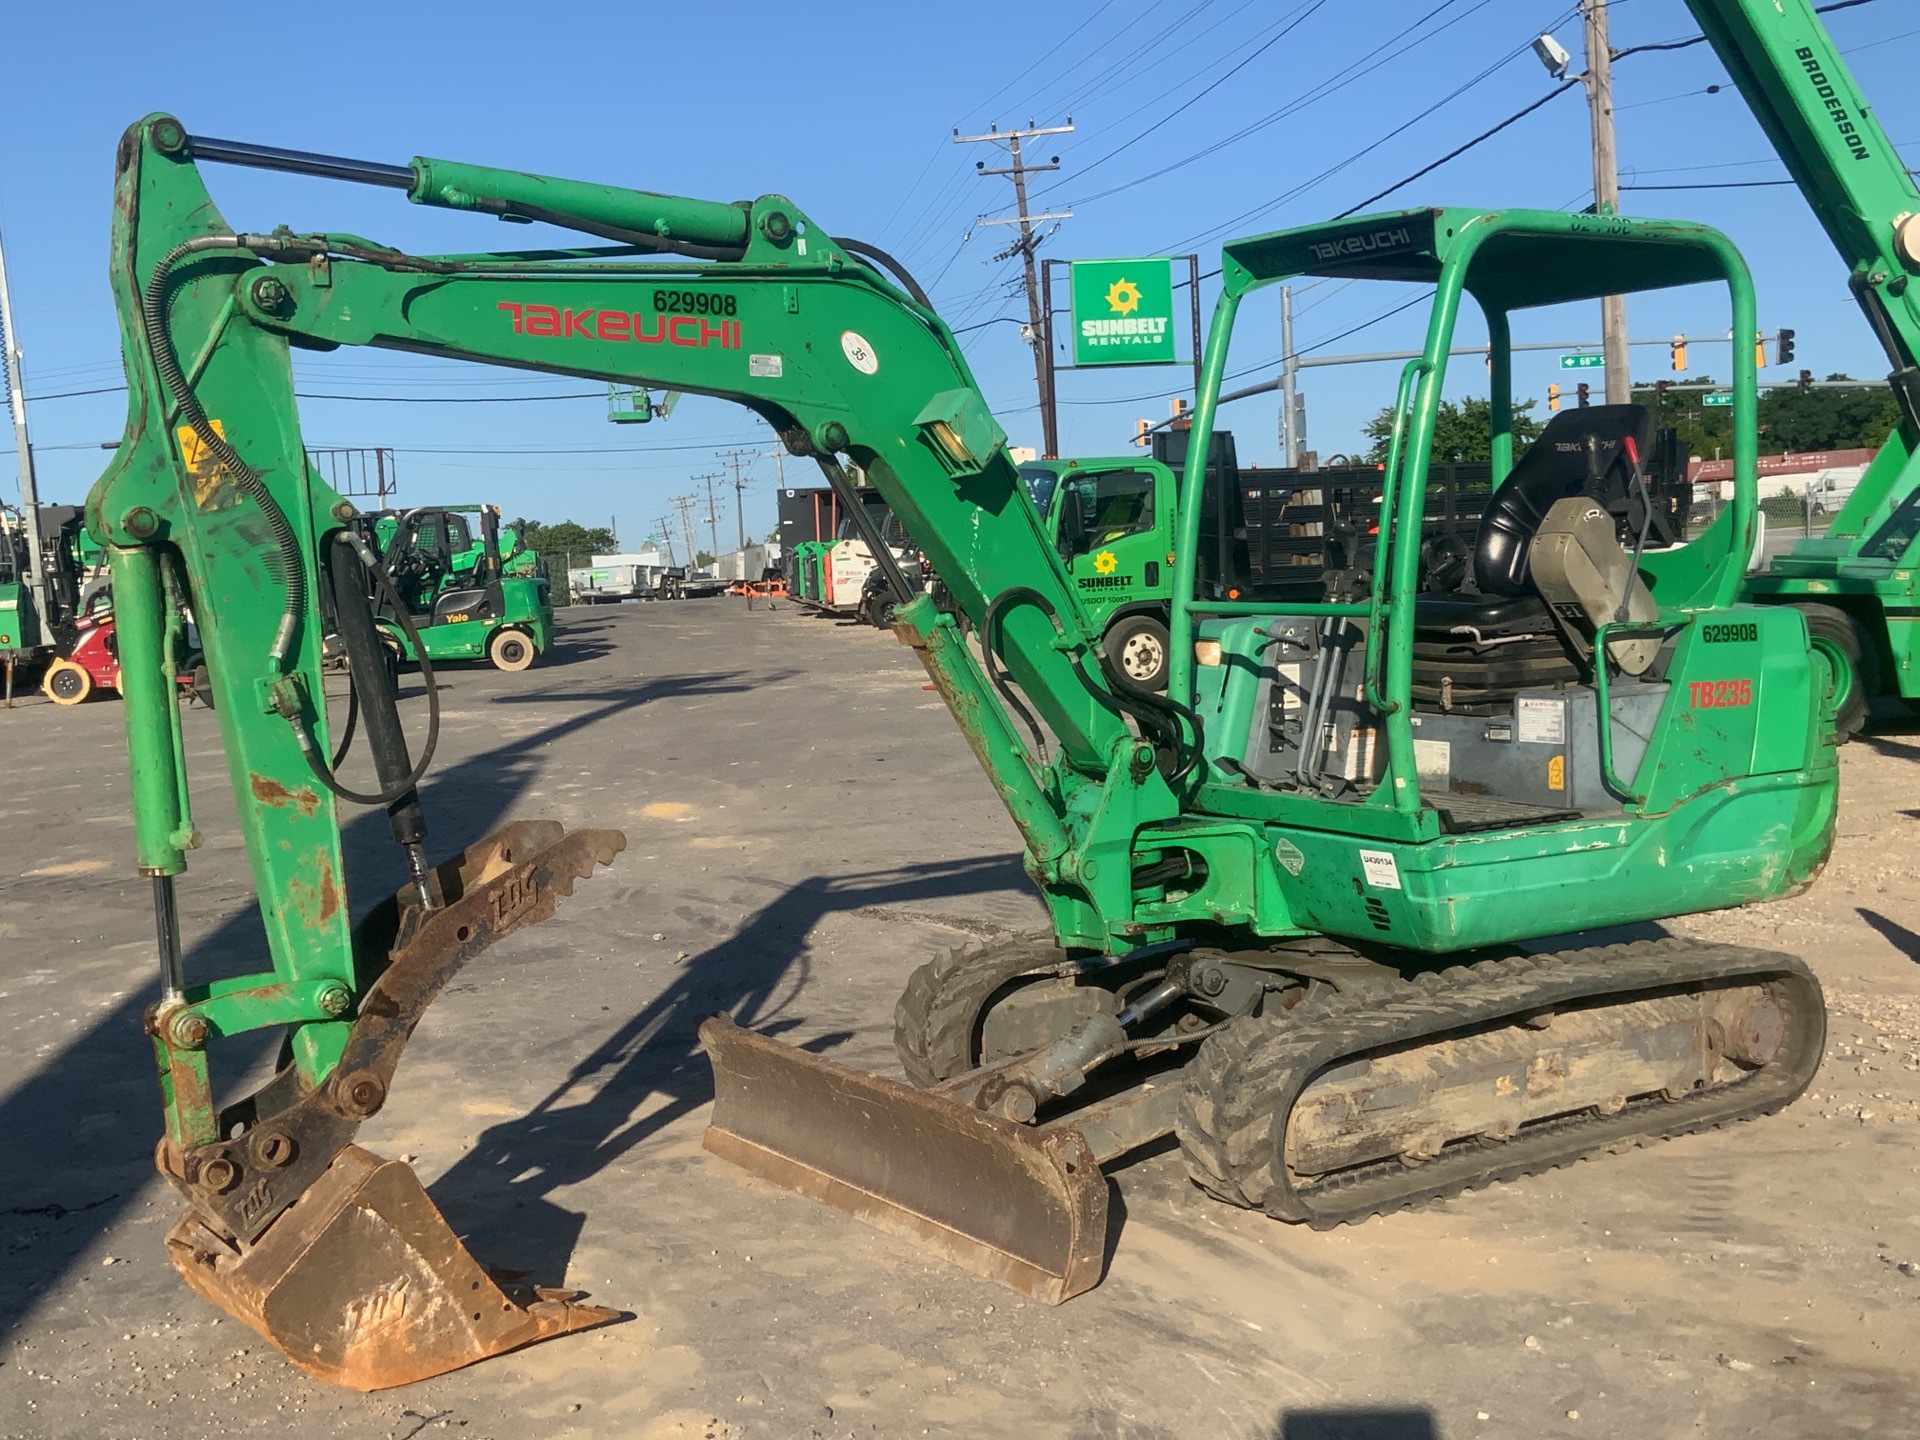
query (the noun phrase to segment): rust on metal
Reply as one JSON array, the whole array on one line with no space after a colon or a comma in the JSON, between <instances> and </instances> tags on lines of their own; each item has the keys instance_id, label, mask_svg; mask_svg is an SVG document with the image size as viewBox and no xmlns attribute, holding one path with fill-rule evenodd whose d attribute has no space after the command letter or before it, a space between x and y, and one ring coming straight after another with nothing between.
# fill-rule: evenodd
<instances>
[{"instance_id":1,"label":"rust on metal","mask_svg":"<svg viewBox=\"0 0 1920 1440\"><path fill-rule=\"evenodd\" d=\"M167 1143L155 1154L158 1166L188 1197L191 1207L167 1235L170 1258L197 1293L249 1324L311 1374L358 1389L379 1389L423 1379L544 1338L617 1318L617 1312L573 1303L573 1292L537 1291L525 1304L504 1292L463 1248L405 1164L383 1160L351 1144L361 1122L384 1106L401 1051L424 1010L461 966L507 934L552 915L558 898L625 847L620 831L576 830L545 821L512 821L436 870L433 883L447 903L429 910L418 905L411 887L374 910L355 931L356 952L364 961L383 953L388 963L364 996L332 1077L310 1088L290 1065L254 1094L221 1112L216 1132L201 1143ZM322 904L332 871L322 865Z\"/></svg>"},{"instance_id":2,"label":"rust on metal","mask_svg":"<svg viewBox=\"0 0 1920 1440\"><path fill-rule=\"evenodd\" d=\"M319 805L319 794L308 787L302 786L294 791L276 779L252 771L249 776L249 786L254 798L264 804L279 808L290 807L298 810L303 817L310 818L316 813Z\"/></svg>"},{"instance_id":3,"label":"rust on metal","mask_svg":"<svg viewBox=\"0 0 1920 1440\"><path fill-rule=\"evenodd\" d=\"M558 899L620 852L626 841L618 830L567 830L555 821L511 821L436 870L436 882L447 903L430 911L416 905L410 888L377 908L355 935L359 947L392 944L379 980L364 994L330 1082L302 1090L292 1069L285 1070L257 1094L222 1113L219 1135L230 1137L270 1117L295 1137L299 1151L292 1164L264 1173L243 1134L199 1147L188 1158L188 1176L216 1158L233 1167L243 1182L213 1190L196 1184L188 1193L226 1231L251 1242L317 1178L385 1098L407 1040L427 1007L462 966L505 936L554 914ZM358 1098L372 1093L378 1091L377 1103Z\"/></svg>"},{"instance_id":4,"label":"rust on metal","mask_svg":"<svg viewBox=\"0 0 1920 1440\"><path fill-rule=\"evenodd\" d=\"M416 1382L543 1339L625 1318L618 1310L577 1303L577 1292L536 1290L525 1304L508 1294L461 1245L408 1166L350 1146L340 1152L323 1176L253 1244L239 1242L189 1210L166 1235L169 1259L199 1295L248 1324L302 1369L321 1379L365 1392Z\"/></svg>"},{"instance_id":5,"label":"rust on metal","mask_svg":"<svg viewBox=\"0 0 1920 1440\"><path fill-rule=\"evenodd\" d=\"M1106 1231L1107 1183L1091 1145L1074 1127L1023 1126L936 1093L857 1072L755 1034L718 1015L703 1024L699 1034L715 1070L715 1105L704 1143L708 1150L765 1179L846 1212L882 1230L927 1244L963 1266L1040 1301L1057 1304L1099 1283Z\"/></svg>"}]
</instances>

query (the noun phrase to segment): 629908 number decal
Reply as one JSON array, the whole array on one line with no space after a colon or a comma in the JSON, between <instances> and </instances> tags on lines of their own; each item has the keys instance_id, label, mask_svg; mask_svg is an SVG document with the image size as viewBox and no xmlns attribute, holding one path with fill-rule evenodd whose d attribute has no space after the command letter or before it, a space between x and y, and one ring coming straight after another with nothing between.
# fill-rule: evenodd
<instances>
[{"instance_id":1,"label":"629908 number decal","mask_svg":"<svg viewBox=\"0 0 1920 1440\"><path fill-rule=\"evenodd\" d=\"M1702 638L1704 643L1749 643L1758 641L1758 625L1753 622L1735 623L1710 623L1702 625Z\"/></svg>"},{"instance_id":2,"label":"629908 number decal","mask_svg":"<svg viewBox=\"0 0 1920 1440\"><path fill-rule=\"evenodd\" d=\"M717 294L701 291L655 290L652 296L655 312L671 314L714 315L731 316L737 314L737 297L732 294Z\"/></svg>"},{"instance_id":3,"label":"629908 number decal","mask_svg":"<svg viewBox=\"0 0 1920 1440\"><path fill-rule=\"evenodd\" d=\"M1689 683L1691 708L1737 708L1750 706L1752 702L1752 683L1750 678L1709 682L1695 681Z\"/></svg>"}]
</instances>

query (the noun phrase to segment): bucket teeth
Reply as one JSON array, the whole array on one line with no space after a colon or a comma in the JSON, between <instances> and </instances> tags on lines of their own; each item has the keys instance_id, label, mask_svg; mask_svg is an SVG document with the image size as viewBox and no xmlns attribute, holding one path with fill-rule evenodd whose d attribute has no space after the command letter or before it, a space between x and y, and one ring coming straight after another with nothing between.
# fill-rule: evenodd
<instances>
[{"instance_id":1,"label":"bucket teeth","mask_svg":"<svg viewBox=\"0 0 1920 1440\"><path fill-rule=\"evenodd\" d=\"M537 1287L523 1305L466 1251L408 1167L353 1146L343 1150L319 1180L251 1245L221 1236L190 1210L166 1236L170 1260L199 1295L252 1327L302 1369L321 1379L362 1391L385 1389L436 1376L547 1338L625 1318L620 1311L580 1303L581 1292Z\"/></svg>"},{"instance_id":2,"label":"bucket teeth","mask_svg":"<svg viewBox=\"0 0 1920 1440\"><path fill-rule=\"evenodd\" d=\"M752 1173L853 1215L878 1228L928 1245L965 1267L1045 1303L1059 1303L1099 1283L1106 1239L1107 1183L1087 1138L1071 1127L1028 1127L976 1109L956 1099L854 1071L741 1028L717 1016L699 1029L716 1076L714 1109L705 1148Z\"/></svg>"}]
</instances>

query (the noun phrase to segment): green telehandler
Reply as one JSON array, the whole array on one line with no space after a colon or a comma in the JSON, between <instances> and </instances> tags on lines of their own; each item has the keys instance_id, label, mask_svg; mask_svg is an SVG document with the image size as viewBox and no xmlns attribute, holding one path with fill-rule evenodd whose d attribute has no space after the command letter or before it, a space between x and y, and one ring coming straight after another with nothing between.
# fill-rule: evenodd
<instances>
[{"instance_id":1,"label":"green telehandler","mask_svg":"<svg viewBox=\"0 0 1920 1440\"><path fill-rule=\"evenodd\" d=\"M187 1283L318 1376L363 1389L406 1383L612 1316L568 1291L513 1292L470 1258L408 1168L353 1145L358 1125L384 1107L413 1024L464 962L539 919L625 845L619 833L518 819L433 866L417 786L431 760L438 710L416 760L385 682L374 603L394 582L301 450L290 347L369 344L731 398L757 412L852 505L855 467L914 535L981 644L897 575L896 635L916 650L1017 825L1052 931L951 953L913 972L895 1015L904 1082L853 1072L715 1018L701 1029L716 1073L711 1150L1051 1302L1098 1283L1106 1228L1106 1163L1169 1134L1208 1193L1291 1220L1331 1226L1636 1142L1774 1112L1810 1083L1825 1041L1820 987L1793 956L1682 939L1567 949L1554 936L1788 896L1813 882L1833 840L1837 778L1829 670L1797 609L1739 602L1758 506L1752 361L1737 360L1734 501L1684 548L1646 550L1648 412L1633 405L1564 412L1521 454L1512 439L1510 316L1533 307L1697 283L1724 289L1735 334L1754 327L1754 289L1732 243L1700 224L1523 210L1408 209L1229 243L1181 496L1165 697L1121 685L950 330L888 256L813 223L781 195L724 205L425 158L396 166L198 137L164 114L129 128L118 152L112 273L131 399L126 437L87 505L115 576L138 867L153 883L161 994L148 1013L166 1124L155 1162L187 1202L165 1245ZM1195 582L1203 468L1238 308L1258 289L1301 275L1433 285L1423 354L1401 373L1376 540L1327 573L1319 600L1223 598ZM188 984L175 886L196 843L169 670L170 597L189 599L200 626L273 968ZM567 226L607 245L418 257L347 235L233 230L204 186L208 163L247 165L402 189L413 202ZM1489 327L1496 492L1462 565L1421 543L1433 433L1457 323L1470 300ZM340 803L385 807L410 882L356 917L341 862ZM319 591L330 594L379 788L346 785L320 684ZM216 1103L208 1058L231 1035L284 1026L284 1066L252 1096Z\"/></svg>"}]
</instances>

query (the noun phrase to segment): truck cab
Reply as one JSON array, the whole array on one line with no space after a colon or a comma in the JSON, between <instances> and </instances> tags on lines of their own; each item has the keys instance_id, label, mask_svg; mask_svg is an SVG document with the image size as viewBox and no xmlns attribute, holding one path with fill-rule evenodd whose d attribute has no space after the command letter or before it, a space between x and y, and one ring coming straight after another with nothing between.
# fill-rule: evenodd
<instances>
[{"instance_id":1,"label":"truck cab","mask_svg":"<svg viewBox=\"0 0 1920 1440\"><path fill-rule=\"evenodd\" d=\"M1167 613L1171 594L1178 487L1177 477L1167 465L1146 456L1032 461L1019 469L1088 616L1102 632L1104 648L1114 668L1133 684L1148 690L1164 690L1168 671Z\"/></svg>"}]
</instances>

